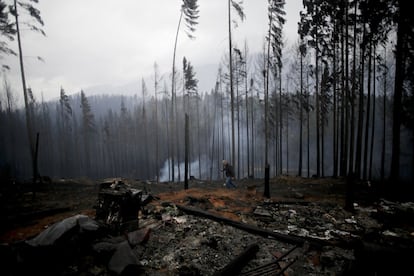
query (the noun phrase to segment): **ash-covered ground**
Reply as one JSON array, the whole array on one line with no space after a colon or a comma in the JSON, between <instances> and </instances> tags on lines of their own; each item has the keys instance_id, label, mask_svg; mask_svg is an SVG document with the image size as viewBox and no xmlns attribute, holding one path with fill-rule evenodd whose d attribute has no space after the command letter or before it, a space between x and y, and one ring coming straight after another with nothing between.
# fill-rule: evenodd
<instances>
[{"instance_id":1,"label":"ash-covered ground","mask_svg":"<svg viewBox=\"0 0 414 276\"><path fill-rule=\"evenodd\" d=\"M346 182L341 179L309 179L293 177L282 177L271 180L271 198L263 197L263 180L239 180L237 189L224 189L222 181L214 182L192 180L187 191L182 183L152 183L145 181L121 179L126 188L141 192L143 201L137 214L137 228L115 233L105 222L96 219L96 210L101 181L69 180L57 180L39 185L34 198L30 185L15 186L6 191L2 191L2 215L6 223L1 226L1 248L2 260L9 260L3 268L5 275L20 275L37 272L47 275L378 275L395 274L408 268L413 256L414 222L414 204L409 201L396 201L381 197L370 187L360 184L356 188L353 210L345 210Z\"/></svg>"}]
</instances>

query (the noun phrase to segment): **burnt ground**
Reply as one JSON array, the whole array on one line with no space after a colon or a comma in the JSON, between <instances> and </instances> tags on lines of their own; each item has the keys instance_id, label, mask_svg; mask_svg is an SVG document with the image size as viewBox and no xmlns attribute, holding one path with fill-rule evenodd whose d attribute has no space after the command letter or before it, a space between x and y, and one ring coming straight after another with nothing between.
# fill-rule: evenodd
<instances>
[{"instance_id":1,"label":"burnt ground","mask_svg":"<svg viewBox=\"0 0 414 276\"><path fill-rule=\"evenodd\" d=\"M0 243L14 242L27 239L38 234L48 226L65 218L77 214L83 214L94 217L99 190L99 184L105 180L75 179L57 179L36 184L35 195L33 195L33 185L29 183L16 183L3 188L0 195L0 212L3 222L0 227ZM332 202L339 205L344 205L345 193L345 182L340 179L312 179L289 177L271 180L271 200L290 200L294 197L297 202L305 200L319 202ZM143 190L144 194L159 195L168 199L173 199L174 195L181 199L184 187L184 183L153 183L145 181L129 180L123 180L137 188ZM219 189L219 193L227 193L231 191L223 189L224 181L214 181L190 180L189 185L190 193L196 191L200 195ZM248 194L254 194L255 199L263 194L263 180L248 180L244 179L237 181L238 189L235 191L231 190L232 196L235 192L244 191ZM364 200L369 198L364 196Z\"/></svg>"},{"instance_id":2,"label":"burnt ground","mask_svg":"<svg viewBox=\"0 0 414 276\"><path fill-rule=\"evenodd\" d=\"M187 191L183 189L184 184L160 183L123 179L132 188L142 190L144 195L151 195L139 213L139 228L146 231L146 239L132 248L139 269L133 274L150 275L221 275L279 275L387 275L405 271L413 258L414 238L414 204L409 201L399 201L386 198L368 185L359 183L355 187L353 210L345 210L346 182L342 179L312 179L293 177L279 177L270 181L271 198L263 197L263 180L237 180L238 189L233 190L225 189L222 181L211 182L198 180L191 180ZM3 250L33 238L57 222L81 214L94 219L101 180L95 181L84 179L61 179L37 184L34 197L31 184L11 184L2 186L0 239ZM51 275L116 275L121 273L89 252L82 257L67 263L58 270L52 270ZM231 266L245 252L244 258L233 273L228 272ZM109 238L113 244L121 238L114 235ZM11 266L7 271L11 275L17 275ZM54 266L46 261L46 265Z\"/></svg>"}]
</instances>

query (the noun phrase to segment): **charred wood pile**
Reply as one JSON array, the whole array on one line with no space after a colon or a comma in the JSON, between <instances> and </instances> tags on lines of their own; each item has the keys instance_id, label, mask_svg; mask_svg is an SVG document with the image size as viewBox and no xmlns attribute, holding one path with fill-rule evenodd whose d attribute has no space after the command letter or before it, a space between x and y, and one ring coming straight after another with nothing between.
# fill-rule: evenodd
<instances>
[{"instance_id":1,"label":"charred wood pile","mask_svg":"<svg viewBox=\"0 0 414 276\"><path fill-rule=\"evenodd\" d=\"M104 223L114 231L118 233L122 233L126 231L130 232L138 229L138 215L141 205L141 201L142 191L129 186L120 179L116 179L111 181L107 181L100 184L98 199L96 210L96 220Z\"/></svg>"}]
</instances>

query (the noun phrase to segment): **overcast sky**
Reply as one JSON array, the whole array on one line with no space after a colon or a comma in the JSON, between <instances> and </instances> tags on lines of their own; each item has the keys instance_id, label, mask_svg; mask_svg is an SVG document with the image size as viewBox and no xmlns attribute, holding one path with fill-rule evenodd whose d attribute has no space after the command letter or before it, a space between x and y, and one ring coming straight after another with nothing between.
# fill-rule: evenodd
<instances>
[{"instance_id":1,"label":"overcast sky","mask_svg":"<svg viewBox=\"0 0 414 276\"><path fill-rule=\"evenodd\" d=\"M160 73L168 77L171 71L174 40L179 17L182 0L69 0L40 0L38 6L45 24L46 37L27 31L22 33L23 52L28 86L32 88L36 98L40 100L42 93L45 100L58 98L61 86L70 94L78 93L82 88L87 95L102 90L103 93L111 93L111 89L133 83L137 83L143 78L150 79L153 74L153 64L157 61ZM199 22L195 34L196 40L188 39L182 27L179 35L177 53L177 66L180 70L183 55L193 64L200 82L198 87L205 91L214 87L214 77L222 57L228 49L227 8L227 0L199 0ZM239 23L234 32L234 40L241 46L247 41L250 53L256 52L261 50L267 29L267 0L244 0L246 20ZM301 0L286 0L287 21L284 30L287 41L292 44L296 38ZM2 61L12 67L7 76L19 101L22 100L19 70L16 57L9 57ZM41 56L44 62L37 61L36 56ZM136 87L136 93L140 94L140 88ZM153 86L147 83L151 92ZM204 73L211 77L202 76Z\"/></svg>"}]
</instances>

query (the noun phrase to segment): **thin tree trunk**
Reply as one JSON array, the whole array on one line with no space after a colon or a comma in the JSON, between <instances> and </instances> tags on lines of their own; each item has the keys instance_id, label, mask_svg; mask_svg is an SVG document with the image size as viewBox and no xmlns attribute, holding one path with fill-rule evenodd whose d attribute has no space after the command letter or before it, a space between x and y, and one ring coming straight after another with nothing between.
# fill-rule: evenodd
<instances>
[{"instance_id":1,"label":"thin tree trunk","mask_svg":"<svg viewBox=\"0 0 414 276\"><path fill-rule=\"evenodd\" d=\"M184 180L185 186L184 184L184 189L188 189L188 177L189 159L189 146L190 148L189 141L189 117L187 113L185 113L185 165Z\"/></svg>"},{"instance_id":2,"label":"thin tree trunk","mask_svg":"<svg viewBox=\"0 0 414 276\"><path fill-rule=\"evenodd\" d=\"M316 158L316 173L317 177L321 177L321 170L320 166L321 162L320 150L320 112L319 91L319 61L318 44L316 41L316 45L315 47L316 51L315 58L316 58L315 63L316 64L315 69L315 86L316 108Z\"/></svg>"},{"instance_id":3,"label":"thin tree trunk","mask_svg":"<svg viewBox=\"0 0 414 276\"><path fill-rule=\"evenodd\" d=\"M4 87L6 95L7 101L7 107L8 125L7 129L9 129L10 138L11 146L11 151L10 155L11 159L11 164L13 172L14 174L16 171L17 167L16 160L16 156L12 153L16 152L16 136L15 121L12 110L13 102L11 86L9 84L6 77L4 77Z\"/></svg>"},{"instance_id":4,"label":"thin tree trunk","mask_svg":"<svg viewBox=\"0 0 414 276\"><path fill-rule=\"evenodd\" d=\"M372 46L370 43L369 47L368 68L367 92L366 115L366 119L365 124L366 122L365 131L364 151L363 176L363 180L367 180L368 170L368 160L369 138L369 129L370 121L371 99L371 88L372 82L371 84L372 66Z\"/></svg>"},{"instance_id":5,"label":"thin tree trunk","mask_svg":"<svg viewBox=\"0 0 414 276\"><path fill-rule=\"evenodd\" d=\"M249 132L249 121L248 94L248 90L247 71L247 50L245 50L246 59L245 72L246 72L245 79L245 98L246 118L246 137L247 157L247 177L250 177L251 175L250 164L250 145Z\"/></svg>"},{"instance_id":6,"label":"thin tree trunk","mask_svg":"<svg viewBox=\"0 0 414 276\"><path fill-rule=\"evenodd\" d=\"M267 56L266 54L265 59L266 69L264 70L265 92L265 145L265 167L269 164L268 157L269 145L269 118L268 120L269 114L269 102L268 104L269 98L269 88L270 66L270 53L271 31L272 21L272 17L270 14L269 19L268 39L268 43L266 51L267 51Z\"/></svg>"},{"instance_id":7,"label":"thin tree trunk","mask_svg":"<svg viewBox=\"0 0 414 276\"><path fill-rule=\"evenodd\" d=\"M26 83L24 67L23 58L23 54L22 50L19 21L18 19L17 0L14 0L15 19L18 45L19 57L20 68L22 83L25 107L26 121L27 132L30 150L31 159L32 163L33 185L33 195L35 195L35 184L38 176L37 161L35 155L35 144L33 136L33 124L32 119L30 115L30 108L28 99Z\"/></svg>"},{"instance_id":8,"label":"thin tree trunk","mask_svg":"<svg viewBox=\"0 0 414 276\"><path fill-rule=\"evenodd\" d=\"M288 110L286 113L286 175L289 175L289 121Z\"/></svg>"},{"instance_id":9,"label":"thin tree trunk","mask_svg":"<svg viewBox=\"0 0 414 276\"><path fill-rule=\"evenodd\" d=\"M230 86L231 116L231 145L232 143L231 150L231 164L235 164L236 160L235 159L235 138L234 107L234 96L233 79L232 50L232 45L231 24L231 0L228 0L228 20L229 42L229 66Z\"/></svg>"},{"instance_id":10,"label":"thin tree trunk","mask_svg":"<svg viewBox=\"0 0 414 276\"><path fill-rule=\"evenodd\" d=\"M177 132L176 128L174 124L175 122L174 118L175 114L174 109L174 105L176 105L175 88L175 72L176 74L175 67L176 52L178 37L179 31L183 14L183 10L181 10L180 16L177 28L174 46L173 60L172 71L172 77L171 98L171 116L170 120L171 126L171 134L172 132L171 139L171 164L172 180L174 183L175 179L175 175L174 170L175 162L174 157L175 159L174 147L175 141L174 133ZM178 140L177 143L178 145Z\"/></svg>"},{"instance_id":11,"label":"thin tree trunk","mask_svg":"<svg viewBox=\"0 0 414 276\"><path fill-rule=\"evenodd\" d=\"M172 176L172 172L174 168L171 163L173 163L170 161L172 161L170 157L172 156L171 151L171 143L167 143L167 153L168 159L167 157L168 169L168 179L169 181L173 181ZM170 141L171 139L171 134L170 127L168 123L168 113L171 112L168 107L168 99L165 99L165 113L166 129L167 141Z\"/></svg>"},{"instance_id":12,"label":"thin tree trunk","mask_svg":"<svg viewBox=\"0 0 414 276\"><path fill-rule=\"evenodd\" d=\"M338 176L338 121L337 123L338 117L338 105L337 84L338 80L337 75L337 50L336 52L337 44L335 40L333 50L333 128L333 148L332 146L333 158L333 176L334 178ZM336 26L335 24L335 28L336 30Z\"/></svg>"},{"instance_id":13,"label":"thin tree trunk","mask_svg":"<svg viewBox=\"0 0 414 276\"><path fill-rule=\"evenodd\" d=\"M396 183L400 177L400 130L402 117L401 110L403 89L404 73L404 68L405 64L404 59L403 46L406 42L407 32L407 25L405 21L409 16L408 14L410 10L408 1L398 0L400 16L399 14L398 21L397 40L396 51L395 72L393 113L392 144L391 170L390 175L391 180Z\"/></svg>"},{"instance_id":14,"label":"thin tree trunk","mask_svg":"<svg viewBox=\"0 0 414 276\"><path fill-rule=\"evenodd\" d=\"M144 164L145 172L145 178L148 179L150 178L149 169L150 169L149 164L148 137L147 123L147 119L145 105L145 91L146 89L144 80L142 78L142 94L143 100L142 104L143 106L142 113L143 127L144 145L147 145L143 148L145 148L144 152L145 156L144 158L145 166ZM129 150L126 152L130 152Z\"/></svg>"},{"instance_id":15,"label":"thin tree trunk","mask_svg":"<svg viewBox=\"0 0 414 276\"><path fill-rule=\"evenodd\" d=\"M342 23L341 28L341 105L340 110L341 108L340 129L340 175L345 177L346 173L346 163L345 144L346 140L345 135L346 137L345 130L345 119L346 121L345 115L346 111L345 111L347 103L345 87L345 50L344 27Z\"/></svg>"},{"instance_id":16,"label":"thin tree trunk","mask_svg":"<svg viewBox=\"0 0 414 276\"><path fill-rule=\"evenodd\" d=\"M345 108L345 119L344 152L343 151L344 157L344 175L347 175L348 171L348 158L349 136L350 113L350 105L349 76L349 37L348 4L348 0L345 3L345 102L344 100Z\"/></svg>"},{"instance_id":17,"label":"thin tree trunk","mask_svg":"<svg viewBox=\"0 0 414 276\"><path fill-rule=\"evenodd\" d=\"M268 40L267 51L267 56L265 56L265 60L266 68L264 71L265 85L265 158L264 162L265 174L264 196L270 199L270 187L269 183L270 171L270 167L268 159L268 154L269 148L268 150L269 138L269 113L268 115L269 109L269 93L270 59L270 49L271 33L272 19L272 15L270 15L269 18Z\"/></svg>"},{"instance_id":18,"label":"thin tree trunk","mask_svg":"<svg viewBox=\"0 0 414 276\"><path fill-rule=\"evenodd\" d=\"M373 65L373 81L372 79L373 85L373 91L372 116L371 137L371 138L370 159L368 171L368 179L372 181L372 170L373 162L374 142L375 142L374 137L375 132L376 110L376 65L375 60L376 48L374 47L373 56L374 54Z\"/></svg>"},{"instance_id":19,"label":"thin tree trunk","mask_svg":"<svg viewBox=\"0 0 414 276\"><path fill-rule=\"evenodd\" d=\"M214 153L215 149L216 122L217 108L217 103L218 87L218 83L216 83L216 85L214 93L214 98L213 96L214 101L213 105L214 109L213 115L212 126L212 143L211 150L210 163L210 181L212 181L213 177L213 170L215 157Z\"/></svg>"},{"instance_id":20,"label":"thin tree trunk","mask_svg":"<svg viewBox=\"0 0 414 276\"><path fill-rule=\"evenodd\" d=\"M236 82L236 98L237 118L237 178L240 178L240 154L240 113L239 94L239 79L240 75L238 74L237 73ZM236 62L237 67L239 70L239 66L240 66L238 62Z\"/></svg>"},{"instance_id":21,"label":"thin tree trunk","mask_svg":"<svg viewBox=\"0 0 414 276\"><path fill-rule=\"evenodd\" d=\"M299 153L298 172L298 176L302 176L302 168L303 148L303 56L301 52L300 54L300 100L299 104L300 112L300 117L299 121L300 125L299 136Z\"/></svg>"},{"instance_id":22,"label":"thin tree trunk","mask_svg":"<svg viewBox=\"0 0 414 276\"><path fill-rule=\"evenodd\" d=\"M200 113L199 100L198 98L196 103L197 107L197 132L198 140L197 138L198 144L198 163L199 175L199 179L202 179L201 170L201 143L200 126Z\"/></svg>"},{"instance_id":23,"label":"thin tree trunk","mask_svg":"<svg viewBox=\"0 0 414 276\"><path fill-rule=\"evenodd\" d=\"M255 131L254 124L255 120L254 103L254 96L253 89L251 89L251 161L252 159L251 170L252 178L254 178L255 174L255 140L254 129Z\"/></svg>"},{"instance_id":24,"label":"thin tree trunk","mask_svg":"<svg viewBox=\"0 0 414 276\"><path fill-rule=\"evenodd\" d=\"M310 101L309 81L309 73L307 73L307 91L308 89L307 96L307 176L309 179L310 175Z\"/></svg>"},{"instance_id":25,"label":"thin tree trunk","mask_svg":"<svg viewBox=\"0 0 414 276\"><path fill-rule=\"evenodd\" d=\"M281 176L283 169L283 161L282 157L283 151L283 143L282 145L283 139L283 125L282 102L282 67L283 66L279 65L279 120L280 124L279 129L279 138L280 136L279 145L280 166L279 164L280 171L279 173Z\"/></svg>"},{"instance_id":26,"label":"thin tree trunk","mask_svg":"<svg viewBox=\"0 0 414 276\"><path fill-rule=\"evenodd\" d=\"M34 168L36 169L38 165L38 160L39 138L39 132L37 132L36 137L35 149L34 158ZM35 198L36 194L36 189L33 189L33 199ZM35 175L34 185L38 176L36 170L36 177ZM40 182L42 182L41 178L40 180L39 178Z\"/></svg>"},{"instance_id":27,"label":"thin tree trunk","mask_svg":"<svg viewBox=\"0 0 414 276\"><path fill-rule=\"evenodd\" d=\"M387 88L387 69L385 65L387 59L386 48L384 45L384 62L383 83L383 108L382 112L383 112L382 133L382 140L381 161L381 167L380 172L381 178L381 182L384 182L385 178L385 160L386 140L386 111L387 96L386 92Z\"/></svg>"},{"instance_id":28,"label":"thin tree trunk","mask_svg":"<svg viewBox=\"0 0 414 276\"><path fill-rule=\"evenodd\" d=\"M364 103L364 82L365 52L365 48L364 46L361 50L361 64L360 83L359 100L358 109L359 107L358 116L357 137L356 142L355 165L355 170L354 170L357 177L359 178L361 177L361 173L362 143L363 121ZM364 25L363 32L363 36L365 36L365 27Z\"/></svg>"},{"instance_id":29,"label":"thin tree trunk","mask_svg":"<svg viewBox=\"0 0 414 276\"><path fill-rule=\"evenodd\" d=\"M355 109L356 87L356 78L357 74L356 70L356 51L357 43L356 45L357 37L357 20L354 20L353 35L353 53L352 86L350 101L351 108L350 131L350 138L349 159L348 174L354 174L354 158L355 138ZM357 1L356 1L354 11L355 15L357 11Z\"/></svg>"},{"instance_id":30,"label":"thin tree trunk","mask_svg":"<svg viewBox=\"0 0 414 276\"><path fill-rule=\"evenodd\" d=\"M179 134L178 127L178 110L176 93L174 93L174 98L175 96L174 102L175 102L174 106L175 110L175 119L176 117L175 124L175 133L176 137L175 142L177 148L176 151L177 169L178 178L178 182L182 181L181 180L181 171L180 146Z\"/></svg>"},{"instance_id":31,"label":"thin tree trunk","mask_svg":"<svg viewBox=\"0 0 414 276\"><path fill-rule=\"evenodd\" d=\"M222 89L219 89L222 91L221 96L221 102L220 100L221 108L221 138L222 144L222 158L220 159L224 160L225 158L225 143L224 126L224 108L223 103L224 97ZM222 82L221 77L221 73L220 75L220 87ZM218 166L219 164L219 168L220 166L220 162L219 162Z\"/></svg>"},{"instance_id":32,"label":"thin tree trunk","mask_svg":"<svg viewBox=\"0 0 414 276\"><path fill-rule=\"evenodd\" d=\"M155 163L156 177L156 181L158 184L160 180L159 169L159 148L158 119L158 100L157 95L158 91L158 79L157 66L158 65L154 64L154 87L155 107L155 148L156 154Z\"/></svg>"}]
</instances>

